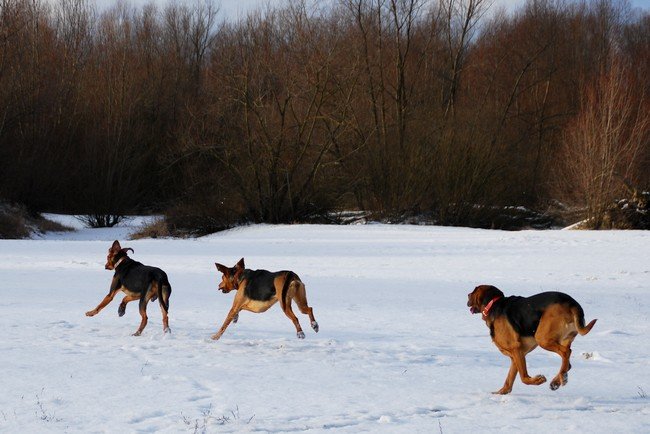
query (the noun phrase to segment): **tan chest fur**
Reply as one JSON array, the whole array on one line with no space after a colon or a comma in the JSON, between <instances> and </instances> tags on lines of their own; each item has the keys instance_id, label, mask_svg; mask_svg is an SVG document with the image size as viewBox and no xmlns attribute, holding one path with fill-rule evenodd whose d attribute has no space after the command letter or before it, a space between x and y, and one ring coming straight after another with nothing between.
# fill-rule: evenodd
<instances>
[{"instance_id":1,"label":"tan chest fur","mask_svg":"<svg viewBox=\"0 0 650 434\"><path fill-rule=\"evenodd\" d=\"M509 352L515 350L523 351L525 353L529 352L537 346L537 343L534 337L524 337L519 335L505 317L499 317L492 323L494 328L494 336L493 341L500 351L505 352Z\"/></svg>"},{"instance_id":2,"label":"tan chest fur","mask_svg":"<svg viewBox=\"0 0 650 434\"><path fill-rule=\"evenodd\" d=\"M125 286L121 286L120 289L122 292L129 296L134 297L139 297L140 295L140 293L132 291L126 287Z\"/></svg>"}]
</instances>

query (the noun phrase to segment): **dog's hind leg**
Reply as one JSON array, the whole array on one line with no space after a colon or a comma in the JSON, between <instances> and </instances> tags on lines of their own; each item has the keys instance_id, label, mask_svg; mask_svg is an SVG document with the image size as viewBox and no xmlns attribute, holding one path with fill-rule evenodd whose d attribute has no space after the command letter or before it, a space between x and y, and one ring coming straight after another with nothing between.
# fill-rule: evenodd
<instances>
[{"instance_id":1,"label":"dog's hind leg","mask_svg":"<svg viewBox=\"0 0 650 434\"><path fill-rule=\"evenodd\" d=\"M305 287L299 279L294 279L296 274L290 273L290 275L286 278L293 279L288 285L285 283L283 290L283 299L282 308L285 314L293 323L296 329L298 339L304 339L305 335L302 329L298 319L294 313L291 306L292 301L294 298L298 302L297 298L299 297L299 289ZM306 298L304 298L305 302L306 307Z\"/></svg>"},{"instance_id":2,"label":"dog's hind leg","mask_svg":"<svg viewBox=\"0 0 650 434\"><path fill-rule=\"evenodd\" d=\"M163 283L164 284L159 284L159 295L158 299L162 315L163 331L164 333L171 332L168 321L169 299L171 292L171 286Z\"/></svg>"},{"instance_id":3,"label":"dog's hind leg","mask_svg":"<svg viewBox=\"0 0 650 434\"><path fill-rule=\"evenodd\" d=\"M291 283L297 286L295 293L295 300L300 312L309 316L311 326L315 332L319 332L319 326L313 314L313 310L308 304L307 300L305 287L303 283L295 281Z\"/></svg>"},{"instance_id":4,"label":"dog's hind leg","mask_svg":"<svg viewBox=\"0 0 650 434\"><path fill-rule=\"evenodd\" d=\"M139 327L137 331L132 336L140 336L142 332L146 326L148 321L146 310L148 301L147 293L143 293L140 299L139 306L139 310L141 317L141 322Z\"/></svg>"},{"instance_id":5,"label":"dog's hind leg","mask_svg":"<svg viewBox=\"0 0 650 434\"><path fill-rule=\"evenodd\" d=\"M551 390L557 390L561 386L567 385L568 379L568 372L571 368L570 361L570 356L572 352L570 348L570 342L568 347L555 342L545 342L540 344L540 346L545 349L559 354L562 359L562 363L559 372L553 379L550 384Z\"/></svg>"},{"instance_id":6,"label":"dog's hind leg","mask_svg":"<svg viewBox=\"0 0 650 434\"><path fill-rule=\"evenodd\" d=\"M298 319L294 313L291 307L291 303L292 297L290 296L287 301L284 307L284 311L287 316L293 323L296 328L297 334L298 339L304 339L305 335L302 329Z\"/></svg>"},{"instance_id":7,"label":"dog's hind leg","mask_svg":"<svg viewBox=\"0 0 650 434\"><path fill-rule=\"evenodd\" d=\"M163 331L164 333L171 332L168 321L168 312L164 307L162 303L160 303L160 306L162 314Z\"/></svg>"},{"instance_id":8,"label":"dog's hind leg","mask_svg":"<svg viewBox=\"0 0 650 434\"><path fill-rule=\"evenodd\" d=\"M535 338L540 346L547 350L558 354L562 360L560 370L550 383L551 390L556 390L568 382L568 372L571 368L570 361L571 350L570 346L578 333L579 324L574 319L574 315L561 305L549 307L543 315L535 335Z\"/></svg>"},{"instance_id":9,"label":"dog's hind leg","mask_svg":"<svg viewBox=\"0 0 650 434\"><path fill-rule=\"evenodd\" d=\"M560 369L557 375L553 379L550 384L551 390L556 390L561 386L567 385L568 379L568 371L571 369L570 358L572 351L570 347L572 342L576 335L575 333L569 335L566 339L560 342L556 339L552 338L546 338L540 339L539 344L541 347L549 351L557 353L561 357L562 361Z\"/></svg>"}]
</instances>

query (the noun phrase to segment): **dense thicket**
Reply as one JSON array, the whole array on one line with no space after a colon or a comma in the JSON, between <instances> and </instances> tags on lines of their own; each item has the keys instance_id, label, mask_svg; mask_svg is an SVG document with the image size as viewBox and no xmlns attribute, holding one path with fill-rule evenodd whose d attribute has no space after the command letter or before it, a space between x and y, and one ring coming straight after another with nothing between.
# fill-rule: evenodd
<instances>
[{"instance_id":1,"label":"dense thicket","mask_svg":"<svg viewBox=\"0 0 650 434\"><path fill-rule=\"evenodd\" d=\"M498 226L491 213L507 204L543 210L553 203L579 208L596 228L605 224L602 218L613 201L650 188L649 102L650 78L650 13L631 9L627 1L530 0L512 15L490 10L488 0L340 0L318 11L295 0L276 10L267 8L236 22L222 20L215 5L209 2L133 8L123 3L99 14L88 1L0 0L0 198L39 210L102 215L164 210L174 225L210 230L239 221L290 222L312 220L334 210L362 209L390 218L421 214L442 224Z\"/></svg>"}]
</instances>

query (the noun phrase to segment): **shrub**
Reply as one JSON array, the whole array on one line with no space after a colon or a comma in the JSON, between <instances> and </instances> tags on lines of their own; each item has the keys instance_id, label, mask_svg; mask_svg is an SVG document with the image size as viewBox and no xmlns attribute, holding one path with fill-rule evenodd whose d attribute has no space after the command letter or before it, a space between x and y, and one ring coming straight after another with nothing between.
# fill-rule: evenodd
<instances>
[{"instance_id":1,"label":"shrub","mask_svg":"<svg viewBox=\"0 0 650 434\"><path fill-rule=\"evenodd\" d=\"M173 236L172 235L167 221L164 217L156 219L149 223L144 224L140 229L130 235L130 239L155 238L164 238Z\"/></svg>"},{"instance_id":2,"label":"shrub","mask_svg":"<svg viewBox=\"0 0 650 434\"><path fill-rule=\"evenodd\" d=\"M31 214L24 205L11 205L0 202L0 239L20 239L27 238L33 233L59 232L66 231L71 231L72 229L61 224L47 219L38 214Z\"/></svg>"},{"instance_id":3,"label":"shrub","mask_svg":"<svg viewBox=\"0 0 650 434\"><path fill-rule=\"evenodd\" d=\"M89 214L87 215L81 215L75 216L78 220L88 227L91 228L97 228L112 227L118 224L124 220L125 216L121 215L111 214Z\"/></svg>"},{"instance_id":4,"label":"shrub","mask_svg":"<svg viewBox=\"0 0 650 434\"><path fill-rule=\"evenodd\" d=\"M26 238L29 236L30 232L26 222L26 211L24 207L12 205L0 204L0 239L17 239Z\"/></svg>"}]
</instances>

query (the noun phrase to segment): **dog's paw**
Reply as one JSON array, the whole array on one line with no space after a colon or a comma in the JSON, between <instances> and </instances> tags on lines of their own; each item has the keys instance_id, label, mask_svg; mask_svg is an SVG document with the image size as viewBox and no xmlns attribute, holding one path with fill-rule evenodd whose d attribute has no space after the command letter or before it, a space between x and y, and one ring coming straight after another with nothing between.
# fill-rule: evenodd
<instances>
[{"instance_id":1,"label":"dog's paw","mask_svg":"<svg viewBox=\"0 0 650 434\"><path fill-rule=\"evenodd\" d=\"M492 394L505 395L510 393L512 389L510 388L504 387L499 390L494 392L492 392Z\"/></svg>"},{"instance_id":2,"label":"dog's paw","mask_svg":"<svg viewBox=\"0 0 650 434\"><path fill-rule=\"evenodd\" d=\"M131 335L133 336L139 336L141 335L141 331L136 331L136 332Z\"/></svg>"},{"instance_id":3,"label":"dog's paw","mask_svg":"<svg viewBox=\"0 0 650 434\"><path fill-rule=\"evenodd\" d=\"M89 317L91 317L97 314L98 313L94 310L92 310L85 313L85 315Z\"/></svg>"},{"instance_id":4,"label":"dog's paw","mask_svg":"<svg viewBox=\"0 0 650 434\"><path fill-rule=\"evenodd\" d=\"M222 336L221 335L217 333L217 334L212 335L211 338L213 340L220 340L218 339Z\"/></svg>"},{"instance_id":5,"label":"dog's paw","mask_svg":"<svg viewBox=\"0 0 650 434\"><path fill-rule=\"evenodd\" d=\"M550 389L555 391L556 390L561 386L566 385L568 381L568 373L564 373L560 376L556 376L550 384Z\"/></svg>"},{"instance_id":6,"label":"dog's paw","mask_svg":"<svg viewBox=\"0 0 650 434\"><path fill-rule=\"evenodd\" d=\"M536 385L540 385L546 382L547 380L545 376L541 375L536 375L538 376L533 377L534 383L532 384Z\"/></svg>"},{"instance_id":7,"label":"dog's paw","mask_svg":"<svg viewBox=\"0 0 650 434\"><path fill-rule=\"evenodd\" d=\"M118 308L118 313L119 317L120 317L124 316L126 309L126 304L120 304Z\"/></svg>"},{"instance_id":8,"label":"dog's paw","mask_svg":"<svg viewBox=\"0 0 650 434\"><path fill-rule=\"evenodd\" d=\"M305 334L302 330L297 332L297 336L299 339L303 339L305 338Z\"/></svg>"},{"instance_id":9,"label":"dog's paw","mask_svg":"<svg viewBox=\"0 0 650 434\"><path fill-rule=\"evenodd\" d=\"M317 322L316 321L312 321L314 322L311 322L311 326L314 331L317 332L319 331L319 326Z\"/></svg>"},{"instance_id":10,"label":"dog's paw","mask_svg":"<svg viewBox=\"0 0 650 434\"><path fill-rule=\"evenodd\" d=\"M169 327L165 327L163 330L164 333L171 333L171 329Z\"/></svg>"}]
</instances>

